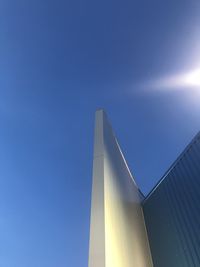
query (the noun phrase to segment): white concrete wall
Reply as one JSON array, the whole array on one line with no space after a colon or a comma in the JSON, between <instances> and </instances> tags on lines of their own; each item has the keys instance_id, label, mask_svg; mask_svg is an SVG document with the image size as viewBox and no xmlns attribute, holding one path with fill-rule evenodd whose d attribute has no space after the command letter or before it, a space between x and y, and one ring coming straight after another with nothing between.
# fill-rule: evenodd
<instances>
[{"instance_id":1,"label":"white concrete wall","mask_svg":"<svg viewBox=\"0 0 200 267\"><path fill-rule=\"evenodd\" d=\"M140 203L140 197L139 192L122 154L113 132L104 112L101 110L96 112L95 136L94 153L93 176L92 201L91 214L90 242L89 261L89 267L151 267L152 263L142 210Z\"/></svg>"}]
</instances>

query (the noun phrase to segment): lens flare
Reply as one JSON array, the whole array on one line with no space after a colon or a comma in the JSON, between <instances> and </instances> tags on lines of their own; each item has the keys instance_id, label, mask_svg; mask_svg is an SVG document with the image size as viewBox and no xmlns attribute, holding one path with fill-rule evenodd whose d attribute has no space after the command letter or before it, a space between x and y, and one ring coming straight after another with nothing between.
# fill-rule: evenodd
<instances>
[{"instance_id":1,"label":"lens flare","mask_svg":"<svg viewBox=\"0 0 200 267\"><path fill-rule=\"evenodd\" d=\"M185 85L194 87L198 86L196 87L200 87L200 69L198 69L196 70L191 72L185 75L185 77L183 77L183 81Z\"/></svg>"},{"instance_id":2,"label":"lens flare","mask_svg":"<svg viewBox=\"0 0 200 267\"><path fill-rule=\"evenodd\" d=\"M195 91L199 91L200 93L200 68L196 68L196 69L184 73L180 73L175 75L170 75L166 77L161 77L153 80L147 83L146 86L153 89L163 89L168 90L195 89Z\"/></svg>"}]
</instances>

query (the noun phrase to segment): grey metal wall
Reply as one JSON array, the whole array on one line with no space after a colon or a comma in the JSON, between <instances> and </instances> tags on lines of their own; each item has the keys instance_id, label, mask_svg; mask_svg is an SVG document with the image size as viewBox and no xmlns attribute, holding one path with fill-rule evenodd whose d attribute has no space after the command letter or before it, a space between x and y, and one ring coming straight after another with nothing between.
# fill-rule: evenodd
<instances>
[{"instance_id":1,"label":"grey metal wall","mask_svg":"<svg viewBox=\"0 0 200 267\"><path fill-rule=\"evenodd\" d=\"M155 188L146 199L143 204L143 209L150 245L154 267L200 267L200 133L199 133L181 155Z\"/></svg>"},{"instance_id":2,"label":"grey metal wall","mask_svg":"<svg viewBox=\"0 0 200 267\"><path fill-rule=\"evenodd\" d=\"M96 112L95 140L94 149L93 174L92 199L91 215L90 236L89 267L152 267L152 263L147 235L146 232L141 203L141 195L130 172L113 132L104 112L101 110Z\"/></svg>"}]
</instances>

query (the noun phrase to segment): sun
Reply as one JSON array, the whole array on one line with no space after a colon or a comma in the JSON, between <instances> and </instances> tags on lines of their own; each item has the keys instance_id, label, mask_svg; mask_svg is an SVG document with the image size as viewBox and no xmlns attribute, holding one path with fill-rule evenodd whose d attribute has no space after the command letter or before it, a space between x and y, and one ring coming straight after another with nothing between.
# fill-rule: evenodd
<instances>
[{"instance_id":1,"label":"sun","mask_svg":"<svg viewBox=\"0 0 200 267\"><path fill-rule=\"evenodd\" d=\"M200 68L198 69L197 69L191 72L186 74L183 78L183 81L186 86L200 87Z\"/></svg>"}]
</instances>

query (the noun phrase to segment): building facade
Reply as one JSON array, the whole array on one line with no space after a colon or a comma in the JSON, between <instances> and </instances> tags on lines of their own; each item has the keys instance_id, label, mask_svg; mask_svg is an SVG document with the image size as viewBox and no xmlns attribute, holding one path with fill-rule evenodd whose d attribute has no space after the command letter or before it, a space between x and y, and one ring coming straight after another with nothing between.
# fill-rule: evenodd
<instances>
[{"instance_id":1,"label":"building facade","mask_svg":"<svg viewBox=\"0 0 200 267\"><path fill-rule=\"evenodd\" d=\"M142 197L134 180L130 172L114 134L105 114L101 109L96 114L94 150L93 167L92 203L91 210L90 237L89 262L89 267L152 267L152 263L150 251L144 220L143 213L141 205Z\"/></svg>"},{"instance_id":2,"label":"building facade","mask_svg":"<svg viewBox=\"0 0 200 267\"><path fill-rule=\"evenodd\" d=\"M148 234L154 266L157 267L188 267L192 266L196 267L200 266L200 133L199 133L175 162L154 189L150 193L143 202L143 208L146 226Z\"/></svg>"},{"instance_id":3,"label":"building facade","mask_svg":"<svg viewBox=\"0 0 200 267\"><path fill-rule=\"evenodd\" d=\"M137 186L133 177L130 172L114 133L105 113L102 110L96 111L93 167L93 176L91 209L90 230L89 263L89 267L175 267L200 266L200 152L200 135L199 133L146 198L141 193Z\"/></svg>"}]
</instances>

